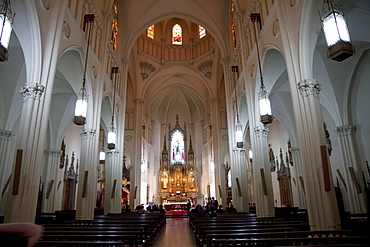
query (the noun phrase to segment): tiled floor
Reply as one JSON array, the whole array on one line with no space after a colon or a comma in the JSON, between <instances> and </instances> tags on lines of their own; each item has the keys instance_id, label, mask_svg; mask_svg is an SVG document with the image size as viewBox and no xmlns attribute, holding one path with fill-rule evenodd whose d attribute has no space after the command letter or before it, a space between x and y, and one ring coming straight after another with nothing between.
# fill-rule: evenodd
<instances>
[{"instance_id":1,"label":"tiled floor","mask_svg":"<svg viewBox=\"0 0 370 247\"><path fill-rule=\"evenodd\" d=\"M167 219L167 224L161 231L158 235L154 243L153 247L194 247L196 246L193 234L190 227L188 219L184 218L185 219Z\"/></svg>"}]
</instances>

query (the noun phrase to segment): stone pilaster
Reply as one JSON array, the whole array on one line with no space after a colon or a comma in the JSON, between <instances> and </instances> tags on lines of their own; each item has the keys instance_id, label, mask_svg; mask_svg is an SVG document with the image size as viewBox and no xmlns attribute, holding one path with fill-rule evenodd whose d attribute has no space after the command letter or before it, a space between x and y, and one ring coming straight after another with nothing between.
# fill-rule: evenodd
<instances>
[{"instance_id":1,"label":"stone pilaster","mask_svg":"<svg viewBox=\"0 0 370 247\"><path fill-rule=\"evenodd\" d=\"M297 181L296 180L297 186L297 190L299 202L299 208L304 209L308 208L307 207L306 203L306 199L304 190L304 186L302 178L302 168L300 155L298 147L291 147L292 156L293 162L295 168Z\"/></svg>"},{"instance_id":2,"label":"stone pilaster","mask_svg":"<svg viewBox=\"0 0 370 247\"><path fill-rule=\"evenodd\" d=\"M7 194L9 192L10 178L12 170L12 165L14 159L12 153L13 155L15 144L15 132L6 130L0 130L0 187L1 191L0 200L0 216L4 215L5 206L6 202ZM4 190L4 195L3 193Z\"/></svg>"},{"instance_id":3,"label":"stone pilaster","mask_svg":"<svg viewBox=\"0 0 370 247\"><path fill-rule=\"evenodd\" d=\"M254 136L252 144L253 156L253 163L254 183L256 203L256 213L258 217L271 217L275 216L274 207L274 200L273 193L272 180L270 170L269 152L268 139L267 141L268 133L269 129L261 125L254 127Z\"/></svg>"},{"instance_id":4,"label":"stone pilaster","mask_svg":"<svg viewBox=\"0 0 370 247\"><path fill-rule=\"evenodd\" d=\"M76 220L92 220L94 217L94 209L96 204L97 178L97 167L96 167L98 163L97 150L93 150L95 139L96 129L83 129L80 133L82 141L81 146L79 174L79 182L77 195L76 216Z\"/></svg>"},{"instance_id":5,"label":"stone pilaster","mask_svg":"<svg viewBox=\"0 0 370 247\"><path fill-rule=\"evenodd\" d=\"M349 208L345 211L349 211L352 213L366 213L366 206L365 201L364 194L361 190L360 185L362 180L361 167L358 166L359 162L357 156L353 138L355 134L356 130L356 126L350 125L346 125L344 126L339 126L335 128L335 132L337 133L341 156L342 156L342 169L337 170L336 176L345 181L341 181L346 189L341 191L343 193L347 193L348 199L348 204L344 204ZM341 178L339 174L342 174L342 178Z\"/></svg>"},{"instance_id":6,"label":"stone pilaster","mask_svg":"<svg viewBox=\"0 0 370 247\"><path fill-rule=\"evenodd\" d=\"M339 229L340 225L339 214L337 205L328 155L326 148L326 141L322 118L321 107L319 101L319 94L321 87L317 81L313 79L308 79L300 81L297 86L300 96L297 103L298 107L297 132L299 140L299 144L302 164L302 171L305 190L308 213L311 230L326 230Z\"/></svg>"},{"instance_id":7,"label":"stone pilaster","mask_svg":"<svg viewBox=\"0 0 370 247\"><path fill-rule=\"evenodd\" d=\"M37 83L27 83L21 88L20 92L23 98L22 112L20 122L20 131L17 135L18 137L17 142L15 164L13 169L12 176L10 183L10 190L8 195L4 222L34 222L35 218L38 195L41 170L42 155L40 155L40 150L39 146L43 144L42 121L42 114L40 110L42 107L41 99L44 92L44 86Z\"/></svg>"},{"instance_id":8,"label":"stone pilaster","mask_svg":"<svg viewBox=\"0 0 370 247\"><path fill-rule=\"evenodd\" d=\"M248 186L247 167L246 154L246 150L243 148L234 148L233 151L234 161L231 165L232 190L232 196L233 204L234 208L236 208L238 212L249 212L249 207Z\"/></svg>"},{"instance_id":9,"label":"stone pilaster","mask_svg":"<svg viewBox=\"0 0 370 247\"><path fill-rule=\"evenodd\" d=\"M104 214L112 213L117 214L121 213L121 208L122 186L122 170L119 165L120 162L119 157L119 149L115 149L111 150L106 150L106 170L105 191L104 210Z\"/></svg>"},{"instance_id":10,"label":"stone pilaster","mask_svg":"<svg viewBox=\"0 0 370 247\"><path fill-rule=\"evenodd\" d=\"M42 213L54 213L55 211L55 205L54 207L55 199L55 195L57 183L56 178L57 180L57 172L59 168L60 162L60 158L62 154L62 150L57 150L47 149L49 150L45 150L46 161L44 171L45 172L43 180L44 185L44 189L42 205Z\"/></svg>"}]
</instances>

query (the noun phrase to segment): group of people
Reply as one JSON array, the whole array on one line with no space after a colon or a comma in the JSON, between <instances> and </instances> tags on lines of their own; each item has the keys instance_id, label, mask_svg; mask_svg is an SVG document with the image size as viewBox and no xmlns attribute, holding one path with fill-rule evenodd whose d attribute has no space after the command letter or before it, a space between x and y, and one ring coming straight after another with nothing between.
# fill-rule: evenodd
<instances>
[{"instance_id":1,"label":"group of people","mask_svg":"<svg viewBox=\"0 0 370 247\"><path fill-rule=\"evenodd\" d=\"M165 212L165 208L164 210L163 205L159 205L159 206L155 204L153 206L149 205L144 210L144 205L137 205L135 209L135 212L140 213L163 213Z\"/></svg>"},{"instance_id":2,"label":"group of people","mask_svg":"<svg viewBox=\"0 0 370 247\"><path fill-rule=\"evenodd\" d=\"M206 202L204 207L203 207L199 204L189 210L189 214L193 215L194 216L204 216L213 217L217 216L218 213L224 213L225 211L222 207L222 205L219 205L217 200L213 197L209 197L211 198L206 198ZM226 212L236 213L238 211L232 206L234 205L229 205L231 206L227 208Z\"/></svg>"}]
</instances>

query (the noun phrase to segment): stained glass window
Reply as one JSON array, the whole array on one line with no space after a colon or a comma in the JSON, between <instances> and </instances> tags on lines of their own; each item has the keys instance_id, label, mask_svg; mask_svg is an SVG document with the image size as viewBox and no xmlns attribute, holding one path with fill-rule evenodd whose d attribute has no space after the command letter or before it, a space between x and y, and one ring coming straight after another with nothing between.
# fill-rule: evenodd
<instances>
[{"instance_id":1,"label":"stained glass window","mask_svg":"<svg viewBox=\"0 0 370 247\"><path fill-rule=\"evenodd\" d=\"M112 33L111 42L113 46L113 50L116 51L117 45L118 26L118 19L117 21L118 12L117 5L114 5L114 14L112 22Z\"/></svg>"},{"instance_id":2,"label":"stained glass window","mask_svg":"<svg viewBox=\"0 0 370 247\"><path fill-rule=\"evenodd\" d=\"M200 39L206 36L206 30L203 26L199 25L199 37Z\"/></svg>"},{"instance_id":3,"label":"stained glass window","mask_svg":"<svg viewBox=\"0 0 370 247\"><path fill-rule=\"evenodd\" d=\"M154 39L154 32L155 28L154 25L155 24L151 25L147 28L147 37L152 38L150 39Z\"/></svg>"},{"instance_id":4,"label":"stained glass window","mask_svg":"<svg viewBox=\"0 0 370 247\"><path fill-rule=\"evenodd\" d=\"M175 24L173 27L172 32L172 40L173 38L172 44L178 45L182 45L182 29L180 25L179 24Z\"/></svg>"},{"instance_id":5,"label":"stained glass window","mask_svg":"<svg viewBox=\"0 0 370 247\"><path fill-rule=\"evenodd\" d=\"M236 41L235 26L235 20L233 17L232 21L232 25L231 29L232 35L233 40L234 48L236 48Z\"/></svg>"}]
</instances>

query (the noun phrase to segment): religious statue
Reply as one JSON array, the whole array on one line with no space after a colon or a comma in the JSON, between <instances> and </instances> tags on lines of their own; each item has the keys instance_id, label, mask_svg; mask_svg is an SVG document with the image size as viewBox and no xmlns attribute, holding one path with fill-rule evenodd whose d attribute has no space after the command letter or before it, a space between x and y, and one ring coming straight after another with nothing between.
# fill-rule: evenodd
<instances>
[{"instance_id":1,"label":"religious statue","mask_svg":"<svg viewBox=\"0 0 370 247\"><path fill-rule=\"evenodd\" d=\"M276 168L274 164L275 159L273 150L272 149L270 144L269 143L270 148L269 153L270 169L271 172L273 172L277 169Z\"/></svg>"},{"instance_id":2,"label":"religious statue","mask_svg":"<svg viewBox=\"0 0 370 247\"><path fill-rule=\"evenodd\" d=\"M331 155L332 147L331 142L330 135L328 131L325 122L324 124L324 128L326 140L329 157Z\"/></svg>"}]
</instances>

